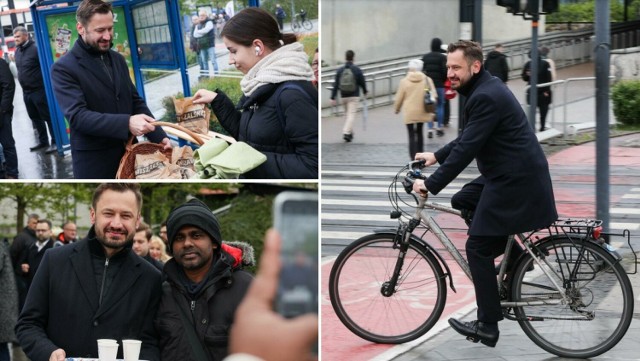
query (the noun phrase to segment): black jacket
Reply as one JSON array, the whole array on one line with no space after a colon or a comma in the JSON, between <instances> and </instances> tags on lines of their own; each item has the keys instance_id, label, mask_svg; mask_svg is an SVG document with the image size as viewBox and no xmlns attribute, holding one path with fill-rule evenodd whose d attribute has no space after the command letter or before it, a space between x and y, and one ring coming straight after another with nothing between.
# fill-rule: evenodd
<instances>
[{"instance_id":1,"label":"black jacket","mask_svg":"<svg viewBox=\"0 0 640 361\"><path fill-rule=\"evenodd\" d=\"M432 52L425 54L422 59L423 63L423 71L426 75L432 79L436 88L444 88L444 84L447 77L447 71L446 64L447 58L444 54L439 51L432 51Z\"/></svg>"},{"instance_id":2,"label":"black jacket","mask_svg":"<svg viewBox=\"0 0 640 361\"><path fill-rule=\"evenodd\" d=\"M15 62L18 72L18 79L20 84L24 91L35 91L44 89L44 86L42 73L36 45L33 40L29 40L27 43L17 47L15 54Z\"/></svg>"},{"instance_id":3,"label":"black jacket","mask_svg":"<svg viewBox=\"0 0 640 361\"><path fill-rule=\"evenodd\" d=\"M50 239L44 247L39 251L35 242L29 247L25 253L23 258L18 266L25 263L29 265L29 271L24 275L27 281L28 286L30 285L37 271L46 251L51 248L53 248L54 240Z\"/></svg>"},{"instance_id":4,"label":"black jacket","mask_svg":"<svg viewBox=\"0 0 640 361\"><path fill-rule=\"evenodd\" d=\"M469 235L486 236L506 235L535 230L548 226L557 219L557 214L548 163L545 156L521 106L509 89L498 79L491 76L488 72L481 70L468 85L457 91L467 97L463 115L463 129L459 136L435 153L439 166L426 181L427 189L433 194L437 194L454 179L476 158L479 173L485 178L485 184L469 231Z\"/></svg>"},{"instance_id":5,"label":"black jacket","mask_svg":"<svg viewBox=\"0 0 640 361\"><path fill-rule=\"evenodd\" d=\"M550 64L546 61L540 58L538 64L538 72L537 85L541 84L548 83L552 81L552 74ZM552 91L550 86L546 86L542 87L537 87L538 93L538 102L547 101L545 102L551 103L551 95ZM528 83L526 84L531 84L531 78L530 74L531 66L531 60L529 60L523 68L522 73L522 79ZM529 104L530 98L529 99L530 89L527 89L527 104ZM547 96L542 96L547 92Z\"/></svg>"},{"instance_id":6,"label":"black jacket","mask_svg":"<svg viewBox=\"0 0 640 361\"><path fill-rule=\"evenodd\" d=\"M360 97L360 88L362 88L364 94L367 95L368 93L364 76L362 70L351 62L347 62L344 66L338 69L335 77L332 91L331 96L331 100L335 99L338 91L340 87L340 80L345 68L350 68L353 73L354 77L356 81L356 87L355 91L351 92L343 92L342 90L340 95L342 98L355 97Z\"/></svg>"},{"instance_id":7,"label":"black jacket","mask_svg":"<svg viewBox=\"0 0 640 361\"><path fill-rule=\"evenodd\" d=\"M0 112L4 113L8 113L12 114L13 110L13 100L15 92L15 81L8 64L4 59L0 59ZM2 125L0 121L0 126Z\"/></svg>"},{"instance_id":8,"label":"black jacket","mask_svg":"<svg viewBox=\"0 0 640 361\"><path fill-rule=\"evenodd\" d=\"M225 251L219 251L219 256L212 266L205 284L196 295L192 296L187 291L185 284L186 277L182 269L174 259L169 260L164 267L164 275L166 279L163 289L163 293L155 324L159 336L162 360L171 361L179 360L183 361L196 360L185 332L185 326L179 313L181 308L190 322L189 327L193 327L200 343L205 350L208 359L212 361L219 361L228 355L228 341L230 328L233 322L235 311L245 294L253 278L248 272L238 269L237 265L238 260Z\"/></svg>"},{"instance_id":9,"label":"black jacket","mask_svg":"<svg viewBox=\"0 0 640 361\"><path fill-rule=\"evenodd\" d=\"M161 273L133 252L130 245L110 258L108 262L92 227L86 239L63 247L56 247L46 252L31 286L16 328L16 333L20 344L31 361L47 361L54 350L61 348L65 350L67 357L98 358L97 339L135 339L143 341L139 359L148 360L160 360L159 351L153 321L161 295ZM123 359L122 346L118 352L118 358Z\"/></svg>"},{"instance_id":10,"label":"black jacket","mask_svg":"<svg viewBox=\"0 0 640 361\"><path fill-rule=\"evenodd\" d=\"M507 62L506 55L498 51L494 50L488 53L484 65L485 69L492 75L497 77L504 82L508 82L508 76L509 68Z\"/></svg>"},{"instance_id":11,"label":"black jacket","mask_svg":"<svg viewBox=\"0 0 640 361\"><path fill-rule=\"evenodd\" d=\"M34 231L27 227L25 227L14 239L11 245L10 250L11 260L16 274L23 277L20 264L26 255L29 247L37 241L36 235Z\"/></svg>"},{"instance_id":12,"label":"black jacket","mask_svg":"<svg viewBox=\"0 0 640 361\"><path fill-rule=\"evenodd\" d=\"M79 38L71 50L51 66L51 78L54 92L60 108L70 125L70 142L72 154L74 178L114 179L121 159L125 151L125 144L129 137L129 117L136 114L146 114L153 117L145 102L139 95L131 80L126 62L123 56L112 50L102 56L93 51ZM159 143L167 136L160 126L146 135L152 142ZM110 62L111 75L104 71Z\"/></svg>"},{"instance_id":13,"label":"black jacket","mask_svg":"<svg viewBox=\"0 0 640 361\"><path fill-rule=\"evenodd\" d=\"M267 161L255 169L244 174L245 178L260 179L318 179L318 126L317 89L309 82L303 80L294 82L303 88L307 94L295 89L287 89L282 92L279 100L284 122L277 116L275 91L286 83L262 85L249 96L242 96L236 109L224 92L216 90L218 94L211 104L212 109L223 127L237 140L246 143L267 156Z\"/></svg>"}]
</instances>

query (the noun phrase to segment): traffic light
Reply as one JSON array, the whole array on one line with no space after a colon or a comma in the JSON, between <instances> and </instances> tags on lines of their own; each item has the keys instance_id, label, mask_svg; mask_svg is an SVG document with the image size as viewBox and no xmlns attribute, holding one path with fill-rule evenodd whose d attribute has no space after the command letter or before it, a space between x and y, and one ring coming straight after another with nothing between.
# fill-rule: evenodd
<instances>
[{"instance_id":1,"label":"traffic light","mask_svg":"<svg viewBox=\"0 0 640 361\"><path fill-rule=\"evenodd\" d=\"M506 7L507 11L507 12L515 14L516 13L520 12L520 0L496 0L496 4L499 6Z\"/></svg>"},{"instance_id":2,"label":"traffic light","mask_svg":"<svg viewBox=\"0 0 640 361\"><path fill-rule=\"evenodd\" d=\"M542 0L542 11L545 13L550 13L558 11L559 4L559 0Z\"/></svg>"}]
</instances>

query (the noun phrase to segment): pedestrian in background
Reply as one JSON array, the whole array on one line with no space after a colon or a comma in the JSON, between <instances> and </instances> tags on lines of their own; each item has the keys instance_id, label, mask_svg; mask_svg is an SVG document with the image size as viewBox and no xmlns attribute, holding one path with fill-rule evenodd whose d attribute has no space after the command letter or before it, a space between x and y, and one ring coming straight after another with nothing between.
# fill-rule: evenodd
<instances>
[{"instance_id":1,"label":"pedestrian in background","mask_svg":"<svg viewBox=\"0 0 640 361\"><path fill-rule=\"evenodd\" d=\"M39 218L38 214L33 213L28 215L27 223L23 230L15 237L10 247L11 261L15 269L15 276L19 297L19 310L21 311L25 301L27 292L27 282L26 275L24 275L20 266L22 261L26 255L29 248L38 240L35 231Z\"/></svg>"},{"instance_id":2,"label":"pedestrian in background","mask_svg":"<svg viewBox=\"0 0 640 361\"><path fill-rule=\"evenodd\" d=\"M284 10L280 4L276 4L276 12L275 10L276 19L277 19L280 30L282 31L283 29L284 18L286 17L286 14Z\"/></svg>"},{"instance_id":3,"label":"pedestrian in background","mask_svg":"<svg viewBox=\"0 0 640 361\"><path fill-rule=\"evenodd\" d=\"M437 136L443 136L444 134L443 128L444 124L445 108L445 95L444 97L445 87L444 83L447 77L447 56L443 54L441 50L442 42L440 38L433 38L431 42L431 51L423 56L423 71L428 77L432 79L436 87L438 100L436 108L436 113L437 127L436 132ZM433 123L429 123L429 129L433 129Z\"/></svg>"},{"instance_id":4,"label":"pedestrian in background","mask_svg":"<svg viewBox=\"0 0 640 361\"><path fill-rule=\"evenodd\" d=\"M93 225L85 239L70 245L54 248L46 252L30 288L24 308L19 318L16 331L19 342L28 357L34 361L64 361L66 357L98 358L97 339L133 339L142 341L140 360L158 361L160 357L153 321L161 295L161 273L153 266L132 252L132 241L140 216L142 197L139 183L103 183L94 190L90 211L90 218ZM122 359L124 355L120 346L117 358Z\"/></svg>"},{"instance_id":5,"label":"pedestrian in background","mask_svg":"<svg viewBox=\"0 0 640 361\"><path fill-rule=\"evenodd\" d=\"M161 272L163 268L163 264L159 261L154 258L150 255L150 243L152 235L151 228L145 222L141 222L136 229L133 239L133 243L132 248L135 253L155 267Z\"/></svg>"},{"instance_id":6,"label":"pedestrian in background","mask_svg":"<svg viewBox=\"0 0 640 361\"><path fill-rule=\"evenodd\" d=\"M149 254L155 259L163 264L165 264L171 257L167 254L166 246L162 239L158 236L154 235L151 238L149 248Z\"/></svg>"},{"instance_id":7,"label":"pedestrian in background","mask_svg":"<svg viewBox=\"0 0 640 361\"><path fill-rule=\"evenodd\" d=\"M408 67L408 72L405 78L400 81L399 87L395 96L394 107L396 115L401 109L403 113L403 121L407 128L409 139L409 158L413 160L416 154L424 151L423 130L423 123L428 122L432 122L436 114L426 112L424 103L425 91L429 91L435 101L437 101L437 94L433 81L423 73L421 71L423 67L422 61L418 59L409 60Z\"/></svg>"},{"instance_id":8,"label":"pedestrian in background","mask_svg":"<svg viewBox=\"0 0 640 361\"><path fill-rule=\"evenodd\" d=\"M537 104L540 114L540 126L539 131L541 132L548 128L545 127L546 119L550 104L552 103L552 91L550 86L540 86L540 84L548 83L552 81L552 75L550 63L543 60L539 55L538 60L537 92ZM522 72L522 79L530 85L531 83L531 59L524 66ZM527 104L530 104L530 94L531 90L529 87L526 92ZM529 53L529 57L531 57L531 50Z\"/></svg>"},{"instance_id":9,"label":"pedestrian in background","mask_svg":"<svg viewBox=\"0 0 640 361\"><path fill-rule=\"evenodd\" d=\"M215 26L213 21L209 17L207 11L203 9L199 11L199 21L194 30L193 35L197 43L200 54L201 64L201 76L207 76L213 78L214 74L218 74L219 70L216 58L215 47ZM212 68L209 68L209 60L212 64Z\"/></svg>"},{"instance_id":10,"label":"pedestrian in background","mask_svg":"<svg viewBox=\"0 0 640 361\"><path fill-rule=\"evenodd\" d=\"M0 361L10 361L9 343L16 343L16 338L14 329L18 316L18 293L14 276L14 271L10 256L9 245L6 238L0 241L0 294L2 295L0 298Z\"/></svg>"},{"instance_id":11,"label":"pedestrian in background","mask_svg":"<svg viewBox=\"0 0 640 361\"><path fill-rule=\"evenodd\" d=\"M195 30L200 21L199 15L192 15L192 26L190 32L189 46L191 51L192 51L196 54L196 58L201 71L199 72L200 76L201 78L204 71L204 67L202 61L200 53L200 49L198 44L198 40L195 38L194 33Z\"/></svg>"},{"instance_id":12,"label":"pedestrian in background","mask_svg":"<svg viewBox=\"0 0 640 361\"><path fill-rule=\"evenodd\" d=\"M165 149L173 148L162 127L155 127L153 115L139 94L129 75L129 69L123 56L111 48L112 44L114 20L111 3L100 0L82 0L76 11L76 26L79 36L71 50L54 63L51 68L51 79L54 93L63 114L70 123L70 143L72 156L74 177L84 179L114 179L125 151L127 140L132 136L146 136L151 142L163 144Z\"/></svg>"},{"instance_id":13,"label":"pedestrian in background","mask_svg":"<svg viewBox=\"0 0 640 361\"><path fill-rule=\"evenodd\" d=\"M53 242L51 228L52 225L50 221L45 219L39 219L36 228L36 235L37 241L30 246L20 263L21 270L25 276L27 281L27 290L28 290L43 258L45 252L53 247Z\"/></svg>"},{"instance_id":14,"label":"pedestrian in background","mask_svg":"<svg viewBox=\"0 0 640 361\"><path fill-rule=\"evenodd\" d=\"M236 139L247 143L267 157L266 161L256 168L244 174L244 178L261 179L318 179L318 92L312 83L313 73L309 64L309 57L294 33L281 33L274 17L267 11L252 6L239 12L227 22L221 34L224 42L230 53L229 62L245 75L239 83L243 94L237 107L223 91L215 92L200 88L194 95L194 103L209 104L223 127Z\"/></svg>"},{"instance_id":15,"label":"pedestrian in background","mask_svg":"<svg viewBox=\"0 0 640 361\"><path fill-rule=\"evenodd\" d=\"M12 132L13 102L15 91L15 81L8 64L4 59L0 59L0 143L5 161L5 179L18 179L19 174L18 167L18 160L16 147Z\"/></svg>"},{"instance_id":16,"label":"pedestrian in background","mask_svg":"<svg viewBox=\"0 0 640 361\"><path fill-rule=\"evenodd\" d=\"M556 68L555 61L549 57L549 53L550 51L548 47L543 47L541 48L540 49L540 55L542 59L549 63L551 74L551 81L555 81L557 78Z\"/></svg>"},{"instance_id":17,"label":"pedestrian in background","mask_svg":"<svg viewBox=\"0 0 640 361\"><path fill-rule=\"evenodd\" d=\"M57 151L56 142L47 100L44 85L36 43L31 39L25 27L19 26L13 29L13 33L16 44L16 49L14 57L16 66L18 73L18 79L23 91L23 99L29 117L38 134L38 144L30 149L32 151L48 148L45 152L47 154L53 153ZM47 133L47 127L51 137L51 142Z\"/></svg>"},{"instance_id":18,"label":"pedestrian in background","mask_svg":"<svg viewBox=\"0 0 640 361\"><path fill-rule=\"evenodd\" d=\"M76 224L71 221L67 221L62 225L63 232L59 233L53 246L59 246L68 244L73 243L77 241L77 228Z\"/></svg>"},{"instance_id":19,"label":"pedestrian in background","mask_svg":"<svg viewBox=\"0 0 640 361\"><path fill-rule=\"evenodd\" d=\"M507 83L508 79L508 75L509 69L506 57L504 53L504 48L502 44L496 44L493 50L488 53L484 65L485 69L492 75L497 77L505 83Z\"/></svg>"},{"instance_id":20,"label":"pedestrian in background","mask_svg":"<svg viewBox=\"0 0 640 361\"><path fill-rule=\"evenodd\" d=\"M346 64L337 70L331 94L331 102L332 106L336 106L336 97L339 90L340 96L345 107L345 123L343 129L343 139L347 142L351 142L353 138L353 125L360 95L360 88L362 88L365 98L368 93L364 76L360 68L354 64L355 53L351 50L347 50L345 54Z\"/></svg>"}]
</instances>

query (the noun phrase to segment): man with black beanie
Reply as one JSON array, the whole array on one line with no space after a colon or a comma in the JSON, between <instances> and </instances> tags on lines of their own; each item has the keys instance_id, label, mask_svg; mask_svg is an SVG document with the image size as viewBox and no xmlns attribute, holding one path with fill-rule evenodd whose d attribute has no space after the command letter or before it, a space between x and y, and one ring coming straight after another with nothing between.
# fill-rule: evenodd
<instances>
[{"instance_id":1,"label":"man with black beanie","mask_svg":"<svg viewBox=\"0 0 640 361\"><path fill-rule=\"evenodd\" d=\"M251 264L246 259L252 257L252 249L247 245L242 249L222 243L222 238L218 221L209 208L202 202L195 198L171 210L166 222L169 245L174 257L166 263L163 270L164 274L163 294L155 323L160 338L161 360L222 360L228 353L228 342L229 332L236 309L244 296L253 278L251 274L240 269L242 265Z\"/></svg>"}]
</instances>

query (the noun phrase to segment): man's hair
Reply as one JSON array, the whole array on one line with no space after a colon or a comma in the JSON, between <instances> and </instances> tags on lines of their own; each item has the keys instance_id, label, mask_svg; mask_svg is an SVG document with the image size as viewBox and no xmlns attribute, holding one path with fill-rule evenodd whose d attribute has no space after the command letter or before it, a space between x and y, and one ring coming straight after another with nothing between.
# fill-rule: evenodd
<instances>
[{"instance_id":1,"label":"man's hair","mask_svg":"<svg viewBox=\"0 0 640 361\"><path fill-rule=\"evenodd\" d=\"M24 33L28 34L28 32L26 28L22 26L18 26L13 29L13 34L16 35L14 34L21 32L19 33Z\"/></svg>"},{"instance_id":2,"label":"man's hair","mask_svg":"<svg viewBox=\"0 0 640 361\"><path fill-rule=\"evenodd\" d=\"M354 58L355 54L352 50L347 50L345 55L346 61L352 62Z\"/></svg>"},{"instance_id":3,"label":"man's hair","mask_svg":"<svg viewBox=\"0 0 640 361\"><path fill-rule=\"evenodd\" d=\"M144 231L145 233L145 238L148 240L146 241L150 241L152 235L152 231L149 225L141 221L135 232L136 233Z\"/></svg>"},{"instance_id":4,"label":"man's hair","mask_svg":"<svg viewBox=\"0 0 640 361\"><path fill-rule=\"evenodd\" d=\"M133 192L135 195L138 208L138 213L140 213L142 206L142 195L140 189L140 185L136 183L102 183L95 189L92 200L92 208L95 210L98 202L104 191L109 190L114 191L119 193L123 193L129 191Z\"/></svg>"},{"instance_id":5,"label":"man's hair","mask_svg":"<svg viewBox=\"0 0 640 361\"><path fill-rule=\"evenodd\" d=\"M67 221L63 223L62 227L63 229L67 226L71 224L75 225L75 223L73 221L69 220L67 220Z\"/></svg>"},{"instance_id":6,"label":"man's hair","mask_svg":"<svg viewBox=\"0 0 640 361\"><path fill-rule=\"evenodd\" d=\"M484 59L482 49L479 43L471 41L465 40L460 40L456 42L449 44L447 51L451 53L457 50L462 50L466 60L469 65L473 64L473 62L477 60L482 64Z\"/></svg>"},{"instance_id":7,"label":"man's hair","mask_svg":"<svg viewBox=\"0 0 640 361\"><path fill-rule=\"evenodd\" d=\"M95 13L104 14L113 13L112 7L111 3L100 0L83 0L80 4L76 11L76 19L82 26L86 26L92 17Z\"/></svg>"},{"instance_id":8,"label":"man's hair","mask_svg":"<svg viewBox=\"0 0 640 361\"><path fill-rule=\"evenodd\" d=\"M34 213L32 213L28 215L28 221L32 219L34 219L38 220L40 218L38 214Z\"/></svg>"},{"instance_id":9,"label":"man's hair","mask_svg":"<svg viewBox=\"0 0 640 361\"><path fill-rule=\"evenodd\" d=\"M496 44L494 47L495 49L500 48L501 48L504 46L500 43Z\"/></svg>"},{"instance_id":10,"label":"man's hair","mask_svg":"<svg viewBox=\"0 0 640 361\"><path fill-rule=\"evenodd\" d=\"M46 219L41 219L37 222L38 224L45 223L48 225L48 226L51 231L52 226L52 222L50 220Z\"/></svg>"}]
</instances>

